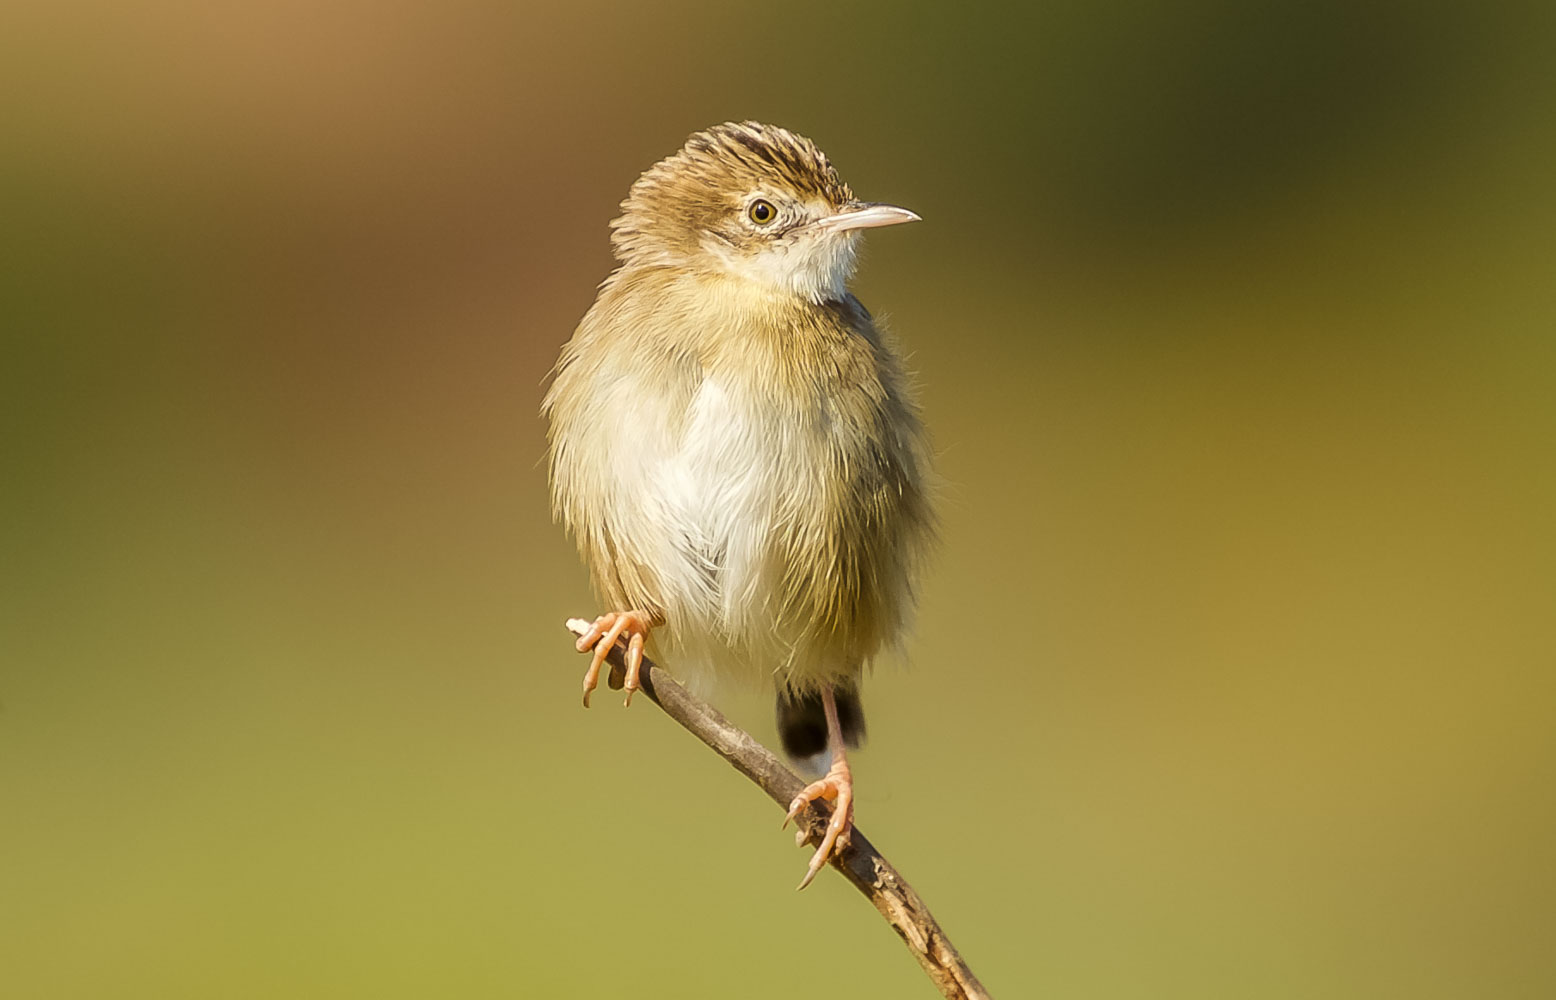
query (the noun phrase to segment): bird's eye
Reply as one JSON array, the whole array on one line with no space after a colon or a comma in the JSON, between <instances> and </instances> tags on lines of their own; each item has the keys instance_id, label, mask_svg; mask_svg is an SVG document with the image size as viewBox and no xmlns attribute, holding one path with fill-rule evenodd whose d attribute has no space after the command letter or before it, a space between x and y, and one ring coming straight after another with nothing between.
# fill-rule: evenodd
<instances>
[{"instance_id":1,"label":"bird's eye","mask_svg":"<svg viewBox=\"0 0 1556 1000\"><path fill-rule=\"evenodd\" d=\"M766 200L758 199L751 204L748 210L748 216L751 221L759 225L765 225L770 223L777 217L777 212L773 205Z\"/></svg>"}]
</instances>

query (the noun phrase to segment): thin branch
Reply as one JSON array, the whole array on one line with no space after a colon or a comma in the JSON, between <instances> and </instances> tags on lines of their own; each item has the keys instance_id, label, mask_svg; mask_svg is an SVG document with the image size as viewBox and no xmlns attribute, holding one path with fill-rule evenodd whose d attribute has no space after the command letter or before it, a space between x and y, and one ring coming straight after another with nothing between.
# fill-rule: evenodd
<instances>
[{"instance_id":1,"label":"thin branch","mask_svg":"<svg viewBox=\"0 0 1556 1000\"><path fill-rule=\"evenodd\" d=\"M864 894L903 940L931 980L948 1000L989 1000L989 996L950 941L922 899L855 826L850 847L833 855L829 863ZM758 786L784 810L806 784L767 749L646 659L641 673L642 690L656 705ZM825 805L818 802L800 815L809 818L808 841L818 846L827 821ZM608 654L612 668L609 686L619 689L624 668L622 643L618 643ZM575 619L567 621L567 629L581 636L590 623Z\"/></svg>"}]
</instances>

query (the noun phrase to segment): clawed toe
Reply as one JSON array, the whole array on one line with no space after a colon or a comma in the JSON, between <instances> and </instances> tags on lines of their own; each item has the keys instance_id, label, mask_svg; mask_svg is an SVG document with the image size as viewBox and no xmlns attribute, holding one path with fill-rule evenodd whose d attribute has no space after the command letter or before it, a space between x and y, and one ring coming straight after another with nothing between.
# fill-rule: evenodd
<instances>
[{"instance_id":1,"label":"clawed toe","mask_svg":"<svg viewBox=\"0 0 1556 1000\"><path fill-rule=\"evenodd\" d=\"M846 762L835 764L823 778L810 784L793 799L783 823L785 827L802 809L819 799L833 802L832 812L820 845L812 857L805 875L797 889L804 889L832 856L845 850L851 842L852 818L852 778ZM797 832L797 844L803 844L809 838L803 826Z\"/></svg>"},{"instance_id":2,"label":"clawed toe","mask_svg":"<svg viewBox=\"0 0 1556 1000\"><path fill-rule=\"evenodd\" d=\"M630 705L634 693L641 688L641 672L647 635L652 627L648 614L640 611L607 612L595 620L575 644L579 652L594 651L583 681L583 705L588 708L593 690L598 686L600 673L607 656L619 638L626 634L625 673L626 705Z\"/></svg>"}]
</instances>

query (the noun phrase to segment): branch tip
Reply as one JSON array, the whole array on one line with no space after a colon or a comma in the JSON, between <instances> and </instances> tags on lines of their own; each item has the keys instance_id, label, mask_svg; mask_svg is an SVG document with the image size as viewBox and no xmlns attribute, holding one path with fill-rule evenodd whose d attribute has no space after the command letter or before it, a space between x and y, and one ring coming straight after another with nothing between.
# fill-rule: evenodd
<instances>
[{"instance_id":1,"label":"branch tip","mask_svg":"<svg viewBox=\"0 0 1556 1000\"><path fill-rule=\"evenodd\" d=\"M920 897L855 826L851 849L834 853L828 862L873 903L884 919L901 936L925 972L947 1000L990 1000L989 995L963 960ZM645 657L641 670L642 692L671 718L720 755L786 810L806 784L771 752ZM827 826L824 822L797 820L801 843L819 843ZM614 668L624 669L625 644L618 641L606 657ZM580 637L592 626L588 620L572 618L565 623L568 630ZM819 802L813 804L812 815L826 820L828 810ZM817 872L812 869L798 888L803 889ZM780 828L796 817L791 812Z\"/></svg>"}]
</instances>

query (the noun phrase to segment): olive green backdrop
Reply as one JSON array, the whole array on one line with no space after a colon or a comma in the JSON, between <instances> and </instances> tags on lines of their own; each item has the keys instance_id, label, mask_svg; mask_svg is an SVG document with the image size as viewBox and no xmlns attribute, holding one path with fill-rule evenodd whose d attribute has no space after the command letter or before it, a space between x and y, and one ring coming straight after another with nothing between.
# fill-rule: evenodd
<instances>
[{"instance_id":1,"label":"olive green backdrop","mask_svg":"<svg viewBox=\"0 0 1556 1000\"><path fill-rule=\"evenodd\" d=\"M1549 997L1556 989L1556 680L1556 113L1551 5L1317 1L1009 4L164 3L15 4L0 15L0 324L0 974L14 997L933 997L902 945L839 878L793 893L804 863L767 800L648 705L578 707L580 670L559 622L595 611L581 566L547 514L538 405L547 369L610 266L606 224L635 175L697 128L733 117L775 121L815 137L862 196L912 206L925 222L872 236L857 291L910 348L944 473L944 536L906 664L883 664L866 690L873 740L858 760L860 823L928 898L991 991L1012 997ZM765 695L731 690L717 699L762 739L773 738Z\"/></svg>"}]
</instances>

